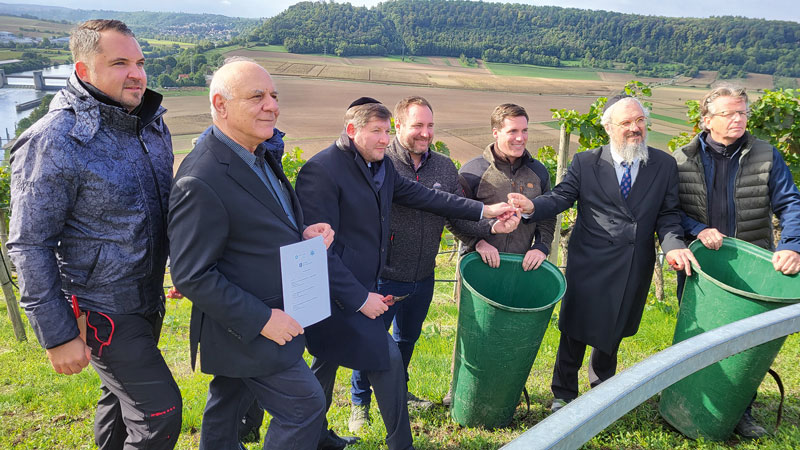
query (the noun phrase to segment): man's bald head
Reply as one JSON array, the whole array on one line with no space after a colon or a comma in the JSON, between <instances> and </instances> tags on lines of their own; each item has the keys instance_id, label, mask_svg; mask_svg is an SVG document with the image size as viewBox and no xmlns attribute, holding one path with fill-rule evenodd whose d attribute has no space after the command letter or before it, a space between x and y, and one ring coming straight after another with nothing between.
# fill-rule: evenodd
<instances>
[{"instance_id":1,"label":"man's bald head","mask_svg":"<svg viewBox=\"0 0 800 450\"><path fill-rule=\"evenodd\" d=\"M209 95L213 122L222 132L247 149L253 151L258 144L272 137L279 110L276 91L270 75L265 69L252 60L245 58L227 59L213 75Z\"/></svg>"}]
</instances>

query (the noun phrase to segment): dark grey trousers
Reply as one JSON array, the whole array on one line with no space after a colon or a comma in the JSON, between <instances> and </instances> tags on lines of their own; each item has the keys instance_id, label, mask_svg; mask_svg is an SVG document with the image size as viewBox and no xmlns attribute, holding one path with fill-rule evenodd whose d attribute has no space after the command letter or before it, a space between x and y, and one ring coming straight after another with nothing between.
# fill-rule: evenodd
<instances>
[{"instance_id":1,"label":"dark grey trousers","mask_svg":"<svg viewBox=\"0 0 800 450\"><path fill-rule=\"evenodd\" d=\"M182 407L181 394L157 346L162 318L157 312L149 316L106 314L87 311L87 343L92 349L92 364L102 382L101 387L102 395L98 402L94 427L95 441L100 450L130 450L137 449L160 450L173 450L181 429Z\"/></svg>"},{"instance_id":2,"label":"dark grey trousers","mask_svg":"<svg viewBox=\"0 0 800 450\"><path fill-rule=\"evenodd\" d=\"M412 447L413 439L411 434L407 403L407 388L405 376L405 369L400 351L390 334L386 333L386 343L389 354L390 368L384 371L363 371L372 386L387 432L386 442L390 450L405 450ZM324 392L327 412L332 402L332 394L338 365L314 357L312 362L311 369L321 385ZM328 424L326 418L319 441L324 440L328 432Z\"/></svg>"},{"instance_id":3,"label":"dark grey trousers","mask_svg":"<svg viewBox=\"0 0 800 450\"><path fill-rule=\"evenodd\" d=\"M295 364L287 369L272 375L248 378L233 378L216 375L211 381L201 429L200 450L238 450L238 432L239 422L251 404L254 396L259 405L272 416L269 427L264 439L263 449L288 450L311 450L316 448L320 430L323 425L325 407L323 391L303 359L299 357Z\"/></svg>"},{"instance_id":4,"label":"dark grey trousers","mask_svg":"<svg viewBox=\"0 0 800 450\"><path fill-rule=\"evenodd\" d=\"M570 338L562 332L555 362L551 388L555 398L569 401L577 398L579 392L578 381L578 372L582 364L587 344ZM604 381L614 376L617 365L617 351L610 355L594 348L591 353L589 365L589 379L591 387L595 387ZM618 348L618 343L614 348Z\"/></svg>"}]
</instances>

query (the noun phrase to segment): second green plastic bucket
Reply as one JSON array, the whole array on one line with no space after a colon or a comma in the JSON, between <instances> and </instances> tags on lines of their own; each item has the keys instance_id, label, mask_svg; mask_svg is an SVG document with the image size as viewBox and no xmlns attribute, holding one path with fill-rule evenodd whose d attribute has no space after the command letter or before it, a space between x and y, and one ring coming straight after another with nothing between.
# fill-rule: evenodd
<instances>
[{"instance_id":1,"label":"second green plastic bucket","mask_svg":"<svg viewBox=\"0 0 800 450\"><path fill-rule=\"evenodd\" d=\"M491 268L485 264L477 253L469 253L460 262L461 279L460 306L457 332L453 382L453 399L451 413L454 420L464 426L502 427L510 423L547 327L554 307L564 294L566 287L564 276L555 266L545 260L538 269L525 272L522 268L522 255L501 253L500 268Z\"/></svg>"},{"instance_id":2,"label":"second green plastic bucket","mask_svg":"<svg viewBox=\"0 0 800 450\"><path fill-rule=\"evenodd\" d=\"M699 334L742 319L800 301L800 279L797 275L787 276L775 271L771 262L772 253L740 240L725 238L722 247L716 251L707 249L698 240L689 245L702 268L692 268L694 275L687 278L677 322L673 343L677 343ZM782 338L758 346L715 363L683 379L663 391L658 409L664 419L686 436L696 439L725 440L730 436L786 339Z\"/></svg>"}]
</instances>

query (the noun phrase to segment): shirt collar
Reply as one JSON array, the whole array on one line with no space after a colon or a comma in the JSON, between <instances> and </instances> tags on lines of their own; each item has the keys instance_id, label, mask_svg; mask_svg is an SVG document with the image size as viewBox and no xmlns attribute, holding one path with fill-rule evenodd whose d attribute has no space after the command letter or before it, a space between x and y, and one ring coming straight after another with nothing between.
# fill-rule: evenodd
<instances>
[{"instance_id":1,"label":"shirt collar","mask_svg":"<svg viewBox=\"0 0 800 450\"><path fill-rule=\"evenodd\" d=\"M264 147L263 143L256 148L255 153L252 153L242 146L226 135L214 125L212 128L212 134L218 139L225 144L249 165L255 165L257 157L257 155L263 157L266 149Z\"/></svg>"},{"instance_id":2,"label":"shirt collar","mask_svg":"<svg viewBox=\"0 0 800 450\"><path fill-rule=\"evenodd\" d=\"M623 167L622 164L625 160L617 154L613 149L610 149L610 151L613 163L615 167ZM632 168L637 167L640 161L640 158L637 157L631 162L630 167Z\"/></svg>"}]
</instances>

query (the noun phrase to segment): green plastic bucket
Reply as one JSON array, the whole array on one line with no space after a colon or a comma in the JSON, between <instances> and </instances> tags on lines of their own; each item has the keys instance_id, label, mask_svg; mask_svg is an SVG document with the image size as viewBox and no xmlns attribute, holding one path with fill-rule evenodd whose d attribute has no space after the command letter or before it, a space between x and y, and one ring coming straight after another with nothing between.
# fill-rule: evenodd
<instances>
[{"instance_id":1,"label":"green plastic bucket","mask_svg":"<svg viewBox=\"0 0 800 450\"><path fill-rule=\"evenodd\" d=\"M477 253L469 253L460 262L461 280L460 306L456 342L451 415L456 422L464 426L494 428L506 426L510 423L556 304L565 293L566 283L563 274L551 263L544 261L538 269L526 272L522 268L523 255L501 253L501 265L494 269L485 264Z\"/></svg>"},{"instance_id":2,"label":"green plastic bucket","mask_svg":"<svg viewBox=\"0 0 800 450\"><path fill-rule=\"evenodd\" d=\"M673 343L677 343L699 334L733 322L800 301L800 279L797 275L787 276L775 271L771 261L772 253L756 246L736 239L724 238L722 247L716 251L707 249L697 240L689 246L702 268L692 268L693 275L687 278L679 312ZM663 418L683 434L694 439L726 440L732 433L785 340L784 336L725 359L687 377L663 391L660 400L659 411Z\"/></svg>"}]
</instances>

